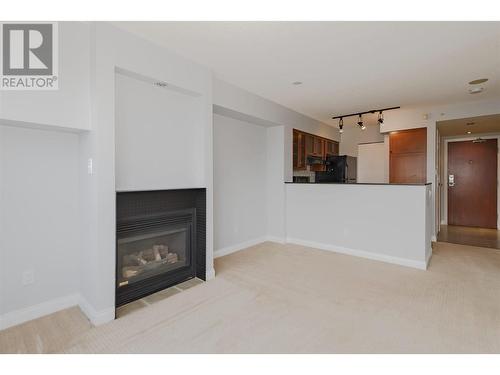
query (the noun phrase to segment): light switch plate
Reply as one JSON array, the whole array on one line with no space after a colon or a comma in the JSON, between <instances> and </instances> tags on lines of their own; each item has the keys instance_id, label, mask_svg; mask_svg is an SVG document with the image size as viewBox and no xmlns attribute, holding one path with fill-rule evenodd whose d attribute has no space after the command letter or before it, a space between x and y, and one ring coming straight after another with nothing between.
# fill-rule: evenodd
<instances>
[{"instance_id":1,"label":"light switch plate","mask_svg":"<svg viewBox=\"0 0 500 375\"><path fill-rule=\"evenodd\" d=\"M92 175L93 173L93 159L91 158L89 158L87 164L87 169L88 175Z\"/></svg>"}]
</instances>

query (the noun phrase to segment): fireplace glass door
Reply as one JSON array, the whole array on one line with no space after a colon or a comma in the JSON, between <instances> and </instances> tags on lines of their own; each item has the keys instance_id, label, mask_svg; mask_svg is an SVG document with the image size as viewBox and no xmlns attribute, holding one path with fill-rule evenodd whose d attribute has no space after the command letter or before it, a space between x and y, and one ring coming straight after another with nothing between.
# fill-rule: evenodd
<instances>
[{"instance_id":1,"label":"fireplace glass door","mask_svg":"<svg viewBox=\"0 0 500 375\"><path fill-rule=\"evenodd\" d=\"M129 285L152 277L161 274L171 272L183 267L190 266L190 224L178 224L151 231L133 234L117 240L117 275L118 287Z\"/></svg>"}]
</instances>

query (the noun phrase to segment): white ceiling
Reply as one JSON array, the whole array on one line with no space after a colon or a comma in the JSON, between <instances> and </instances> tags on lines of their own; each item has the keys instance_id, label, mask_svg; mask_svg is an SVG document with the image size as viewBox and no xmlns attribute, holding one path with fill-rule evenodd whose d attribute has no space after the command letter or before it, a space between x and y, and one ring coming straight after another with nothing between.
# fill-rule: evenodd
<instances>
[{"instance_id":1,"label":"white ceiling","mask_svg":"<svg viewBox=\"0 0 500 375\"><path fill-rule=\"evenodd\" d=\"M210 67L219 78L316 119L332 124L331 116L383 107L414 105L437 104L478 99L500 95L500 22L118 22L117 26L142 36L196 62ZM489 77L483 93L472 95L467 92L469 80ZM302 81L303 85L293 86L293 81Z\"/></svg>"},{"instance_id":2,"label":"white ceiling","mask_svg":"<svg viewBox=\"0 0 500 375\"><path fill-rule=\"evenodd\" d=\"M472 137L476 134L500 133L500 114L495 115L491 115L442 121L436 123L441 136L468 136L467 132L470 131Z\"/></svg>"}]
</instances>

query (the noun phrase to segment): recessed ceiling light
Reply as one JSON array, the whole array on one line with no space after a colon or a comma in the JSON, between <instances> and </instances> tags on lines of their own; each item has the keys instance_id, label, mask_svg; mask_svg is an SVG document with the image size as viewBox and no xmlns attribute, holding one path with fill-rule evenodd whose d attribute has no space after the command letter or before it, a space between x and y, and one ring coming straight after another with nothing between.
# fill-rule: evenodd
<instances>
[{"instance_id":1,"label":"recessed ceiling light","mask_svg":"<svg viewBox=\"0 0 500 375\"><path fill-rule=\"evenodd\" d=\"M295 85L300 85L304 82L298 81L296 81L291 84Z\"/></svg>"},{"instance_id":2,"label":"recessed ceiling light","mask_svg":"<svg viewBox=\"0 0 500 375\"><path fill-rule=\"evenodd\" d=\"M467 134L471 134L471 131L467 131Z\"/></svg>"},{"instance_id":3,"label":"recessed ceiling light","mask_svg":"<svg viewBox=\"0 0 500 375\"><path fill-rule=\"evenodd\" d=\"M469 82L470 85L474 85L483 83L488 81L488 79L486 78L480 78L482 79L477 79Z\"/></svg>"},{"instance_id":4,"label":"recessed ceiling light","mask_svg":"<svg viewBox=\"0 0 500 375\"><path fill-rule=\"evenodd\" d=\"M470 94L476 94L481 92L485 89L482 87L473 87L475 88L470 88L469 91Z\"/></svg>"}]
</instances>

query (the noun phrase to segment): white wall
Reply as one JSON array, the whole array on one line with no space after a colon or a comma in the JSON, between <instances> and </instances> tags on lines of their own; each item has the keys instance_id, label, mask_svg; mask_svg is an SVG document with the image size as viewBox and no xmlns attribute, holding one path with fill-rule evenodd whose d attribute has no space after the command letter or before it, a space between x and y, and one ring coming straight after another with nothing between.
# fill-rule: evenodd
<instances>
[{"instance_id":1,"label":"white wall","mask_svg":"<svg viewBox=\"0 0 500 375\"><path fill-rule=\"evenodd\" d=\"M1 126L0 167L0 187L2 195L0 199L1 230L9 232L2 236L0 250L2 274L0 282L0 326L10 326L79 303L80 283L83 271L81 253L79 184L81 171L86 171L86 158L83 164L79 157L79 140L90 128L90 24L85 22L59 22L59 91L0 91L0 124L10 126ZM34 271L35 282L27 286L20 286L23 270ZM27 234L21 236L23 225L27 225Z\"/></svg>"},{"instance_id":2,"label":"white wall","mask_svg":"<svg viewBox=\"0 0 500 375\"><path fill-rule=\"evenodd\" d=\"M89 55L90 45L90 24L86 22L59 22L59 89L51 91L0 91L0 118L4 122L24 126L39 126L78 130L90 130L90 59Z\"/></svg>"},{"instance_id":3,"label":"white wall","mask_svg":"<svg viewBox=\"0 0 500 375\"><path fill-rule=\"evenodd\" d=\"M115 114L115 71L118 69L166 83L177 88L198 94L202 103L199 115L201 119L197 131L203 140L200 179L207 191L207 278L213 277L213 203L212 170L213 166L212 153L212 97L211 74L209 70L176 55L161 47L134 35L122 31L106 23L91 23L91 119L92 131L81 136L80 168L86 165L87 159L92 158L94 163L93 175L86 174L85 168L81 169L82 241L85 257L81 263L88 271L84 276L81 289L82 299L81 306L94 323L102 323L114 319L115 269Z\"/></svg>"},{"instance_id":4,"label":"white wall","mask_svg":"<svg viewBox=\"0 0 500 375\"><path fill-rule=\"evenodd\" d=\"M357 172L357 182L364 183L389 183L389 153L388 142L379 142L375 143L360 144L358 147Z\"/></svg>"},{"instance_id":5,"label":"white wall","mask_svg":"<svg viewBox=\"0 0 500 375\"><path fill-rule=\"evenodd\" d=\"M213 84L213 100L216 105L241 113L265 120L271 125L282 125L298 129L331 139L338 140L339 134L337 129L321 122L304 115L252 93L230 84L214 77Z\"/></svg>"},{"instance_id":6,"label":"white wall","mask_svg":"<svg viewBox=\"0 0 500 375\"><path fill-rule=\"evenodd\" d=\"M258 123L268 126L284 126L284 146L282 149L284 154L285 172L285 180L291 181L293 173L292 160L292 153L293 131L294 128L316 135L335 140L340 140L340 135L337 128L326 124L294 111L290 109L242 89L218 79L214 77L213 86L213 100L215 105L226 110L241 114L245 116L251 116L257 119Z\"/></svg>"},{"instance_id":7,"label":"white wall","mask_svg":"<svg viewBox=\"0 0 500 375\"><path fill-rule=\"evenodd\" d=\"M286 179L286 174L290 167L285 159L286 152L284 152L284 147L292 147L289 143L284 141L287 133L285 125L276 127L271 127L267 129L267 226L268 224L267 232L268 238L276 242L284 242L286 235L285 210L285 184L283 183Z\"/></svg>"},{"instance_id":8,"label":"white wall","mask_svg":"<svg viewBox=\"0 0 500 375\"><path fill-rule=\"evenodd\" d=\"M214 132L214 247L216 256L222 255L237 249L243 248L250 243L262 242L267 234L267 199L266 195L267 179L267 160L266 156L267 138L267 128L221 115L214 114L213 120Z\"/></svg>"},{"instance_id":9,"label":"white wall","mask_svg":"<svg viewBox=\"0 0 500 375\"><path fill-rule=\"evenodd\" d=\"M286 184L286 221L287 241L308 246L424 269L431 254L431 242L427 232L432 213L428 208L430 204L430 186L372 185L332 184Z\"/></svg>"},{"instance_id":10,"label":"white wall","mask_svg":"<svg viewBox=\"0 0 500 375\"><path fill-rule=\"evenodd\" d=\"M116 191L153 190L204 187L204 133L199 131L202 123L202 105L201 96L167 88L160 88L149 82L122 74L115 74L115 100L116 116L115 120L116 166Z\"/></svg>"},{"instance_id":11,"label":"white wall","mask_svg":"<svg viewBox=\"0 0 500 375\"><path fill-rule=\"evenodd\" d=\"M318 121L278 104L225 82L220 80L215 77L213 81L213 99L215 112L247 121L267 127L267 227L267 237L274 241L285 242L285 190L284 181L291 181L293 173L292 146L294 128L338 141L341 138L337 128Z\"/></svg>"},{"instance_id":12,"label":"white wall","mask_svg":"<svg viewBox=\"0 0 500 375\"><path fill-rule=\"evenodd\" d=\"M80 278L85 269L80 268L79 205L79 195L78 157L79 147L78 134L31 129L0 125L0 285L0 328L16 324L76 303ZM23 272L33 272L34 282L28 285L23 285Z\"/></svg>"},{"instance_id":13,"label":"white wall","mask_svg":"<svg viewBox=\"0 0 500 375\"><path fill-rule=\"evenodd\" d=\"M221 118L225 118L227 123L237 124L248 123L261 126L266 134L265 159L261 166L261 170L265 172L264 178L266 182L265 211L258 226L253 230L252 235L240 236L234 236L232 224L228 223L224 226L220 225L216 232L218 237L227 239L227 241L216 241L216 249L225 249L220 254L241 248L244 240L248 244L261 241L265 238L279 242L284 242L286 234L285 221L285 188L284 181L292 180L292 132L294 128L335 140L339 140L338 129L315 120L261 97L215 78L213 84L214 119L219 123ZM220 169L220 173L215 172L215 195L220 196L219 189L227 189L234 191L233 183L229 183L228 187L221 186L217 180L224 177L219 164L225 165L216 155L222 151L215 149L214 154L215 170ZM227 207L221 207L220 200L216 199L214 210L216 217L216 224L223 221L217 218L219 209L232 218L237 215ZM247 146L242 144L243 148L250 147L257 152L261 152L256 143L252 142ZM262 233L261 224L267 222L266 230ZM247 202L239 203L233 205L247 207ZM242 192L248 191L242 186L237 187ZM215 138L214 142L217 148L221 147ZM252 220L259 215L253 214ZM239 179L245 173L241 171ZM232 170L230 167L223 170Z\"/></svg>"}]
</instances>

